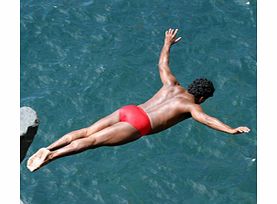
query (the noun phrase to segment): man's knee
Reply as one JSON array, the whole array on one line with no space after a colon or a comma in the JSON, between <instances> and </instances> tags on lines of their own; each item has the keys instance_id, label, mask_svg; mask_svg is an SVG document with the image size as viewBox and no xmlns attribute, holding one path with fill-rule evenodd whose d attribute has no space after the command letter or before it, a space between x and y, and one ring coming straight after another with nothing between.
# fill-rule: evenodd
<instances>
[{"instance_id":1,"label":"man's knee","mask_svg":"<svg viewBox=\"0 0 277 204\"><path fill-rule=\"evenodd\" d=\"M89 128L83 128L82 130L81 128L82 134L83 135L85 136L83 137L88 137L89 136L88 129Z\"/></svg>"},{"instance_id":2,"label":"man's knee","mask_svg":"<svg viewBox=\"0 0 277 204\"><path fill-rule=\"evenodd\" d=\"M71 148L75 150L79 150L81 147L81 142L76 140L70 143Z\"/></svg>"},{"instance_id":3,"label":"man's knee","mask_svg":"<svg viewBox=\"0 0 277 204\"><path fill-rule=\"evenodd\" d=\"M74 141L70 144L72 148L78 151L79 150L83 150L81 149L93 147L96 145L96 139L92 137L87 137L89 138L84 138L77 140Z\"/></svg>"}]
</instances>

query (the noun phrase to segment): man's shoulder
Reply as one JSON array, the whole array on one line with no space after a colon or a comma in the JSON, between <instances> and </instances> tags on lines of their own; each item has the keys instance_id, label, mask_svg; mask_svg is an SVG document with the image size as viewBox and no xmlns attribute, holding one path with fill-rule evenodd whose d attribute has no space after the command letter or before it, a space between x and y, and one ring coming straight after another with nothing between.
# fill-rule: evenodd
<instances>
[{"instance_id":1,"label":"man's shoulder","mask_svg":"<svg viewBox=\"0 0 277 204\"><path fill-rule=\"evenodd\" d=\"M184 91L186 91L186 87L185 89L179 82L175 84L165 84L160 88L163 89L178 89Z\"/></svg>"},{"instance_id":2,"label":"man's shoulder","mask_svg":"<svg viewBox=\"0 0 277 204\"><path fill-rule=\"evenodd\" d=\"M189 112L197 110L202 110L201 106L200 105L195 103L188 100L185 100L182 104L182 108L183 108L185 112Z\"/></svg>"}]
</instances>

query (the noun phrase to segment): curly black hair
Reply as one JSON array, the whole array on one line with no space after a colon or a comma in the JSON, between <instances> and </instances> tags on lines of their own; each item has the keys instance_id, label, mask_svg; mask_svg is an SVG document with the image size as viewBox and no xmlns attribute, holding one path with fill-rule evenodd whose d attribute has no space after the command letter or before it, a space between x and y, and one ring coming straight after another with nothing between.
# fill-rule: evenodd
<instances>
[{"instance_id":1,"label":"curly black hair","mask_svg":"<svg viewBox=\"0 0 277 204\"><path fill-rule=\"evenodd\" d=\"M193 95L196 99L200 99L200 97L204 97L206 99L212 96L215 90L212 82L205 78L200 78L195 80L190 84L188 88L188 92Z\"/></svg>"}]
</instances>

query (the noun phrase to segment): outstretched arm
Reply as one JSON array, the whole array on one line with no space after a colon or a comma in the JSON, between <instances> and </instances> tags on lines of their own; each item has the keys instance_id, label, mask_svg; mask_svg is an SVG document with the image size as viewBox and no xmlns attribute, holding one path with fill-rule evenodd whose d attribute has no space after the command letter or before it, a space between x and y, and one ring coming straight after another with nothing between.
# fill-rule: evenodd
<instances>
[{"instance_id":1,"label":"outstretched arm","mask_svg":"<svg viewBox=\"0 0 277 204\"><path fill-rule=\"evenodd\" d=\"M170 49L171 46L181 40L181 37L180 37L176 39L176 35L178 31L178 29L170 29L165 32L165 37L164 44L162 50L160 54L159 63L159 69L161 80L164 85L168 84L169 85L174 85L179 83L171 72L169 65L169 61Z\"/></svg>"},{"instance_id":2,"label":"outstretched arm","mask_svg":"<svg viewBox=\"0 0 277 204\"><path fill-rule=\"evenodd\" d=\"M247 133L251 130L247 127L242 127L232 128L229 126L220 121L216 118L210 116L204 113L202 109L199 105L194 105L191 109L191 111L190 111L193 118L197 121L214 129L220 131L231 134L236 134Z\"/></svg>"}]
</instances>

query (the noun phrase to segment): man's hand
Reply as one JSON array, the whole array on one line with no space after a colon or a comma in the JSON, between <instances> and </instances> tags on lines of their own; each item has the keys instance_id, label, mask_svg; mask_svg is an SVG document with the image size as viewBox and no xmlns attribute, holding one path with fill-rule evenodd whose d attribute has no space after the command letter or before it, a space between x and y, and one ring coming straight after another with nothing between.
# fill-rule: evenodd
<instances>
[{"instance_id":1,"label":"man's hand","mask_svg":"<svg viewBox=\"0 0 277 204\"><path fill-rule=\"evenodd\" d=\"M243 133L247 133L251 130L247 127L238 127L234 129L233 128L232 134L239 134Z\"/></svg>"},{"instance_id":2,"label":"man's hand","mask_svg":"<svg viewBox=\"0 0 277 204\"><path fill-rule=\"evenodd\" d=\"M174 29L176 30L170 28L170 29L165 32L165 37L164 44L172 45L180 41L181 39L181 37L178 37L176 40L176 35L178 31L178 29Z\"/></svg>"}]
</instances>

